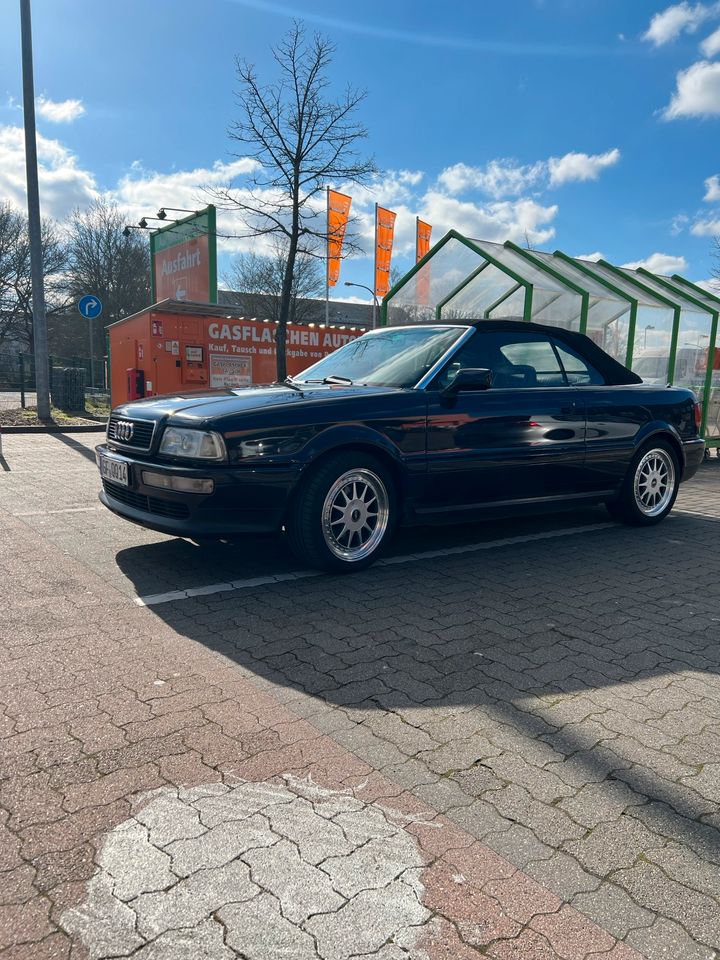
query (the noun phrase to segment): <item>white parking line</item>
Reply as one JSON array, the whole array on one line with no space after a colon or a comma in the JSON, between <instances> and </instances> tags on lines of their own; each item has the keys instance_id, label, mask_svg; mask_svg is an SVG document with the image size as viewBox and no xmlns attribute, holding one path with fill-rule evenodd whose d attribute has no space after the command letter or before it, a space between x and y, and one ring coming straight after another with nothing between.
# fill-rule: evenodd
<instances>
[{"instance_id":1,"label":"white parking line","mask_svg":"<svg viewBox=\"0 0 720 960\"><path fill-rule=\"evenodd\" d=\"M378 561L374 567L391 566L444 557L483 551L537 541L554 539L577 534L602 530L618 526L612 522L604 522L558 530L501 539L385 558ZM318 571L298 571L288 573L251 578L207 585L200 587L135 597L134 602L140 606L151 606L188 598L247 589L324 575Z\"/></svg>"},{"instance_id":2,"label":"white parking line","mask_svg":"<svg viewBox=\"0 0 720 960\"><path fill-rule=\"evenodd\" d=\"M89 506L85 507L72 507L37 511L21 512L13 515L17 518L25 518L39 516L72 513L95 512L105 508L99 506Z\"/></svg>"}]
</instances>

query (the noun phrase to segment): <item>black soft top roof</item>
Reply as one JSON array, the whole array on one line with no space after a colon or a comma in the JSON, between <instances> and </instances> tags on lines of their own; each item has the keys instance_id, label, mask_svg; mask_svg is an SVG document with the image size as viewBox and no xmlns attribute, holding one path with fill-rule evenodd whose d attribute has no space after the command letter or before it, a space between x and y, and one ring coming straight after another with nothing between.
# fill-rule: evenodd
<instances>
[{"instance_id":1,"label":"black soft top roof","mask_svg":"<svg viewBox=\"0 0 720 960\"><path fill-rule=\"evenodd\" d=\"M608 385L638 384L643 382L641 378L609 355L591 339L585 335L559 327L529 322L519 319L509 319L487 320L482 319L467 321L457 321L458 324L471 325L482 331L493 332L536 332L556 339L566 344L583 357L601 374Z\"/></svg>"}]
</instances>

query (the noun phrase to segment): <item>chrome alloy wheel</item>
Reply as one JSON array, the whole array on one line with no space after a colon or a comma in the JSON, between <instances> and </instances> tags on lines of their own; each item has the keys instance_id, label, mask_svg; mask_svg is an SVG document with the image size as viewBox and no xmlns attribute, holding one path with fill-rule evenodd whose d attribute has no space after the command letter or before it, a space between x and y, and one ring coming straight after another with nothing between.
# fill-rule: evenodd
<instances>
[{"instance_id":1,"label":"chrome alloy wheel","mask_svg":"<svg viewBox=\"0 0 720 960\"><path fill-rule=\"evenodd\" d=\"M662 513L671 501L675 490L675 465L672 457L669 452L662 448L656 448L647 452L638 463L635 474L634 483L634 493L637 509L647 517L655 517Z\"/></svg>"},{"instance_id":2,"label":"chrome alloy wheel","mask_svg":"<svg viewBox=\"0 0 720 960\"><path fill-rule=\"evenodd\" d=\"M336 557L349 562L362 560L374 552L380 544L388 527L390 506L388 493L382 480L369 469L359 468L343 473L333 484L327 494L322 508L322 526L324 539L328 548Z\"/></svg>"}]
</instances>

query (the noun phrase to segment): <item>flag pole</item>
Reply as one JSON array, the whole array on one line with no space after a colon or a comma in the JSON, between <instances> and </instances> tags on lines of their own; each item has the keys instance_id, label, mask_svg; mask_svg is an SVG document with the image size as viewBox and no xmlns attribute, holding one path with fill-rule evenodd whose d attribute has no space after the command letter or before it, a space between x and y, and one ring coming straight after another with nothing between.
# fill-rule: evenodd
<instances>
[{"instance_id":1,"label":"flag pole","mask_svg":"<svg viewBox=\"0 0 720 960\"><path fill-rule=\"evenodd\" d=\"M329 326L329 290L330 268L330 201L329 196L330 192L330 188L326 186L326 228L327 232L326 243L326 286L325 319L325 324Z\"/></svg>"},{"instance_id":2,"label":"flag pole","mask_svg":"<svg viewBox=\"0 0 720 960\"><path fill-rule=\"evenodd\" d=\"M375 220L374 243L374 266L372 282L373 301L372 328L375 329L377 321L377 297L376 293L377 283L377 262L378 240L378 204L376 201L375 206Z\"/></svg>"},{"instance_id":3,"label":"flag pole","mask_svg":"<svg viewBox=\"0 0 720 960\"><path fill-rule=\"evenodd\" d=\"M419 216L416 216L416 263L418 263L420 259L419 252L420 235L419 232Z\"/></svg>"}]
</instances>

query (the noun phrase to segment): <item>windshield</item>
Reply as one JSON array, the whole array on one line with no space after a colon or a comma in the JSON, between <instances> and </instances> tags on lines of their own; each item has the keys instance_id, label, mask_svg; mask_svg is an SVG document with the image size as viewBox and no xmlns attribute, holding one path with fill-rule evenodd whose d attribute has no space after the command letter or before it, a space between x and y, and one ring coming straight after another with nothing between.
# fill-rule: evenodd
<instances>
[{"instance_id":1,"label":"windshield","mask_svg":"<svg viewBox=\"0 0 720 960\"><path fill-rule=\"evenodd\" d=\"M293 378L297 382L350 381L356 384L375 386L414 387L422 377L466 330L463 326L445 327L392 328L370 332L352 341Z\"/></svg>"}]
</instances>

